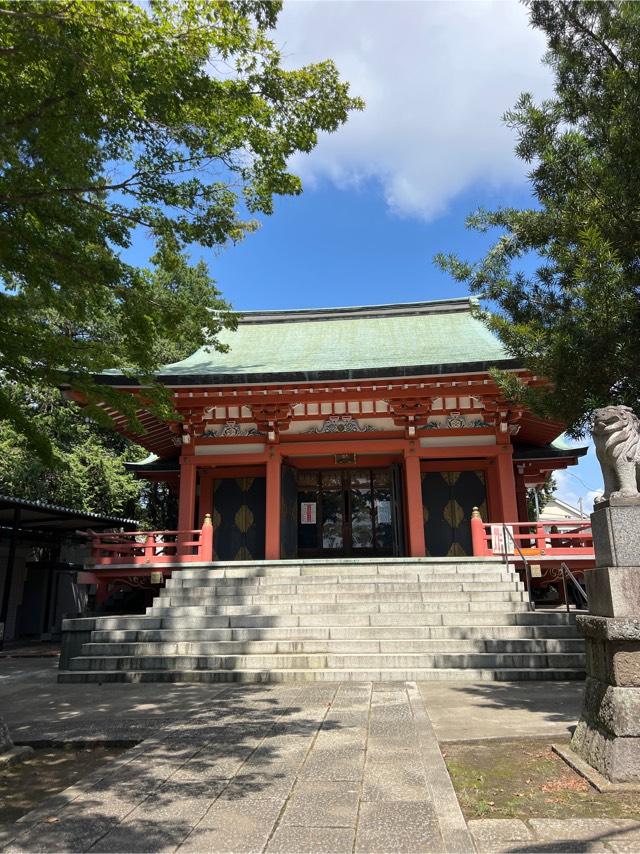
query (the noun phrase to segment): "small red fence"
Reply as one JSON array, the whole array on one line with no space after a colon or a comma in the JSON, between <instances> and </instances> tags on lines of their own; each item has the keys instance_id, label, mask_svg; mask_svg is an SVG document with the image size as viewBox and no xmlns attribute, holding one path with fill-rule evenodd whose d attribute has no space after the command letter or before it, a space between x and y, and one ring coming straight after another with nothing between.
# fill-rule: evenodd
<instances>
[{"instance_id":1,"label":"small red fence","mask_svg":"<svg viewBox=\"0 0 640 854\"><path fill-rule=\"evenodd\" d=\"M510 555L518 555L518 548L526 558L587 558L594 557L593 541L590 520L569 520L541 522L524 522L486 523L478 516L474 516L471 521L473 552L475 556Z\"/></svg>"},{"instance_id":2,"label":"small red fence","mask_svg":"<svg viewBox=\"0 0 640 854\"><path fill-rule=\"evenodd\" d=\"M473 554L479 556L518 555L518 550L527 558L580 559L588 561L594 554L590 521L568 520L533 523L529 522L485 523L478 515L471 518ZM175 531L148 531L103 533L89 532L91 540L91 564L95 569L130 565L139 569L147 567L195 562L211 562L213 558L213 529L210 515L206 515L202 529Z\"/></svg>"},{"instance_id":3,"label":"small red fence","mask_svg":"<svg viewBox=\"0 0 640 854\"><path fill-rule=\"evenodd\" d=\"M213 528L211 522L211 517L207 514L201 529L177 531L163 531L100 533L91 532L91 561L94 567L106 567L118 565L132 565L139 566L197 562L210 562L213 558Z\"/></svg>"}]
</instances>

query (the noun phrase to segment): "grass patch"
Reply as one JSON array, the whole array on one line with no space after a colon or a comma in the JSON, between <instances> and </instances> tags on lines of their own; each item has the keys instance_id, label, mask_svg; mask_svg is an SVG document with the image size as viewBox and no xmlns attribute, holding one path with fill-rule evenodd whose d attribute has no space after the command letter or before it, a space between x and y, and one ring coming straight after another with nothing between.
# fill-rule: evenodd
<instances>
[{"instance_id":1,"label":"grass patch","mask_svg":"<svg viewBox=\"0 0 640 854\"><path fill-rule=\"evenodd\" d=\"M640 797L637 792L600 793L551 751L551 739L538 739L470 742L466 743L442 743L441 748L465 818L615 818L640 820ZM554 738L554 743L560 743L562 739Z\"/></svg>"}]
</instances>

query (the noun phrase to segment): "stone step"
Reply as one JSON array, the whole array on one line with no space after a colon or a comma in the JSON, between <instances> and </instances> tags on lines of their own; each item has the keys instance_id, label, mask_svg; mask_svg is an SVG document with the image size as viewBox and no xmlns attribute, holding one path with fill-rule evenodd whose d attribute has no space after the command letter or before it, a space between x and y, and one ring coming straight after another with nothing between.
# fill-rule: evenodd
<instances>
[{"instance_id":1,"label":"stone step","mask_svg":"<svg viewBox=\"0 0 640 854\"><path fill-rule=\"evenodd\" d=\"M470 653L440 653L436 654L416 653L363 653L335 654L331 653L297 654L261 655L257 654L208 656L204 655L162 655L78 657L72 659L70 663L71 670L185 670L231 670L336 669L340 670L361 669L373 670L396 669L472 668L489 669L500 667L507 668L579 668L584 665L584 655L580 653L526 653L522 654Z\"/></svg>"},{"instance_id":2,"label":"stone step","mask_svg":"<svg viewBox=\"0 0 640 854\"><path fill-rule=\"evenodd\" d=\"M507 610L523 610L528 607L521 592L496 594L492 599L482 597L471 599L432 601L411 601L389 602L377 600L369 601L323 602L303 602L296 600L289 604L270 603L251 605L247 604L235 605L154 605L147 609L147 614L151 616L166 616L181 617L210 615L215 616L268 616L273 617L281 615L321 615L396 613L400 614L437 612L448 613L486 611L490 604L492 611Z\"/></svg>"},{"instance_id":3,"label":"stone step","mask_svg":"<svg viewBox=\"0 0 640 854\"><path fill-rule=\"evenodd\" d=\"M92 640L96 643L111 643L199 641L207 642L234 641L328 640L388 640L435 639L454 640L477 639L485 640L556 639L581 640L574 625L540 625L527 626L508 625L498 626L483 625L461 626L341 626L236 628L202 629L187 629L109 630L92 632Z\"/></svg>"},{"instance_id":4,"label":"stone step","mask_svg":"<svg viewBox=\"0 0 640 854\"><path fill-rule=\"evenodd\" d=\"M126 629L142 630L154 629L271 628L275 627L322 626L349 627L378 626L454 626L535 625L542 622L547 625L566 625L575 626L575 615L564 612L545 613L541 621L541 612L530 612L524 604L517 612L513 605L501 610L485 608L477 612L458 612L448 613L441 610L431 613L416 613L335 614L329 618L324 614L282 615L258 615L240 616L236 615L156 616L146 615L96 618L97 630Z\"/></svg>"},{"instance_id":5,"label":"stone step","mask_svg":"<svg viewBox=\"0 0 640 854\"><path fill-rule=\"evenodd\" d=\"M402 574L390 576L366 575L356 577L339 575L329 576L311 576L277 577L225 578L217 576L209 578L182 578L179 572L166 580L164 589L170 590L214 589L219 590L236 590L242 592L255 589L265 590L273 588L279 590L286 587L324 589L330 590L339 584L347 587L362 584L375 584L386 590L405 587L416 583L432 585L443 583L510 582L520 580L517 573L486 571L474 573L467 572L440 574L431 573L424 575L420 573Z\"/></svg>"},{"instance_id":6,"label":"stone step","mask_svg":"<svg viewBox=\"0 0 640 854\"><path fill-rule=\"evenodd\" d=\"M405 610L401 607L410 603L417 610L421 604L428 605L432 609L442 606L446 610L448 605L454 605L453 610L464 610L465 603L498 603L527 601L522 590L511 590L507 591L461 591L458 595L410 593L405 594L397 593L386 596L382 594L321 594L317 596L301 596L289 595L274 597L257 596L253 597L220 597L212 596L190 597L176 596L157 598L146 612L152 614L167 610L195 608L206 609L206 613L300 613L317 608L319 613L323 606L354 604L358 606L357 610L369 605L374 609L378 606L398 605L400 610Z\"/></svg>"},{"instance_id":7,"label":"stone step","mask_svg":"<svg viewBox=\"0 0 640 854\"><path fill-rule=\"evenodd\" d=\"M559 680L563 681L584 679L585 673L584 668L512 668L502 667L498 668L432 668L368 670L364 669L332 670L301 669L237 670L134 670L90 671L72 670L59 673L58 681L64 683L95 683L118 682L128 683L149 682L186 683L229 682L262 683L321 681L335 682L340 681L364 681L385 682L408 681L498 681Z\"/></svg>"},{"instance_id":8,"label":"stone step","mask_svg":"<svg viewBox=\"0 0 640 854\"><path fill-rule=\"evenodd\" d=\"M100 682L112 681L243 682L329 680L534 679L583 678L584 648L575 628L575 617L564 612L531 612L520 576L499 559L455 558L447 559L405 559L219 563L176 570L145 615L98 618L90 627L91 637L59 681Z\"/></svg>"},{"instance_id":9,"label":"stone step","mask_svg":"<svg viewBox=\"0 0 640 854\"><path fill-rule=\"evenodd\" d=\"M387 601L403 601L418 596L426 601L437 601L444 598L448 592L456 595L448 598L458 598L457 594L471 594L471 596L496 592L524 591L524 585L520 582L437 583L430 585L416 583L389 586L372 584L333 585L329 587L298 588L294 585L282 585L283 589L265 591L261 589L227 590L205 587L163 590L154 601L175 604L204 601L218 601L230 604L264 602L312 601L317 602L344 601L356 601L366 597L381 599Z\"/></svg>"},{"instance_id":10,"label":"stone step","mask_svg":"<svg viewBox=\"0 0 640 854\"><path fill-rule=\"evenodd\" d=\"M83 645L80 655L87 657L112 656L116 657L157 656L174 656L251 655L255 654L268 655L333 653L342 654L383 653L395 654L473 652L502 654L511 653L574 653L581 654L585 648L582 639L477 639L466 640L437 638L433 639L395 639L391 640L369 639L314 639L241 641L177 641L114 643L89 642Z\"/></svg>"},{"instance_id":11,"label":"stone step","mask_svg":"<svg viewBox=\"0 0 640 854\"><path fill-rule=\"evenodd\" d=\"M353 577L367 575L385 576L406 573L441 574L447 572L453 573L460 572L504 571L504 561L497 559L464 559L457 558L450 561L439 560L431 562L416 561L411 563L397 562L385 563L381 561L369 563L349 563L345 561L289 564L285 562L270 564L257 562L253 564L230 566L217 565L209 567L182 569L177 570L183 579L207 578L212 577L235 578L269 577L276 578L315 576L332 576L337 574L343 577Z\"/></svg>"}]
</instances>

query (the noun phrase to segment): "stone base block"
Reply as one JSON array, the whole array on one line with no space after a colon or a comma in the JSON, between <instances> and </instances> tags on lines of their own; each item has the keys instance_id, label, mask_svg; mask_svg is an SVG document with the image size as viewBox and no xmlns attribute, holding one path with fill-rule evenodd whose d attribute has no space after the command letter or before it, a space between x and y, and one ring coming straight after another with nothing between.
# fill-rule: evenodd
<instances>
[{"instance_id":1,"label":"stone base block","mask_svg":"<svg viewBox=\"0 0 640 854\"><path fill-rule=\"evenodd\" d=\"M608 617L630 617L640 614L640 566L632 566L614 567L606 566L585 573L585 577L589 602L589 610L592 615Z\"/></svg>"},{"instance_id":2,"label":"stone base block","mask_svg":"<svg viewBox=\"0 0 640 854\"><path fill-rule=\"evenodd\" d=\"M620 504L612 502L609 506L600 506L591 514L592 532L597 566L640 566L640 503L636 500L628 500Z\"/></svg>"},{"instance_id":3,"label":"stone base block","mask_svg":"<svg viewBox=\"0 0 640 854\"><path fill-rule=\"evenodd\" d=\"M578 724L571 741L571 747L580 757L610 780L614 782L636 782L640 780L640 737L622 737L614 736L599 729L582 718Z\"/></svg>"},{"instance_id":4,"label":"stone base block","mask_svg":"<svg viewBox=\"0 0 640 854\"><path fill-rule=\"evenodd\" d=\"M640 738L640 687L623 687L609 685L589 676L585 684L585 692L581 718L609 735L627 738Z\"/></svg>"},{"instance_id":5,"label":"stone base block","mask_svg":"<svg viewBox=\"0 0 640 854\"><path fill-rule=\"evenodd\" d=\"M622 618L612 618L590 615L578 617L577 622L578 631L586 638L586 675L612 686L640 687L640 621L636 619Z\"/></svg>"},{"instance_id":6,"label":"stone base block","mask_svg":"<svg viewBox=\"0 0 640 854\"><path fill-rule=\"evenodd\" d=\"M571 742L571 747L579 757L611 781L618 783L640 782L640 621L636 619L597 616L591 614L577 619L578 630L585 637L587 678L581 717Z\"/></svg>"}]
</instances>

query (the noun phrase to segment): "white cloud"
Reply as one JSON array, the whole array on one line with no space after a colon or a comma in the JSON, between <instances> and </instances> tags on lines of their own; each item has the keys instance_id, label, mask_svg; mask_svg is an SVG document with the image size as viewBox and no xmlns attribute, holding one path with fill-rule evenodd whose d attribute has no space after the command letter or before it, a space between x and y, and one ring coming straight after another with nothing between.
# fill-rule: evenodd
<instances>
[{"instance_id":1,"label":"white cloud","mask_svg":"<svg viewBox=\"0 0 640 854\"><path fill-rule=\"evenodd\" d=\"M354 114L338 132L324 137L312 155L296 157L294 166L307 182L324 177L344 188L372 178L380 183L389 207L397 213L431 219L443 212L456 195L475 185L507 186L523 182L526 169L513 155L514 137L500 119L524 89L543 96L551 91L550 71L539 62L546 46L542 34L529 28L526 9L518 2L413 2L407 0L290 2L282 10L276 37L289 67L326 58L334 59L342 75L368 104L363 114Z\"/></svg>"}]
</instances>

